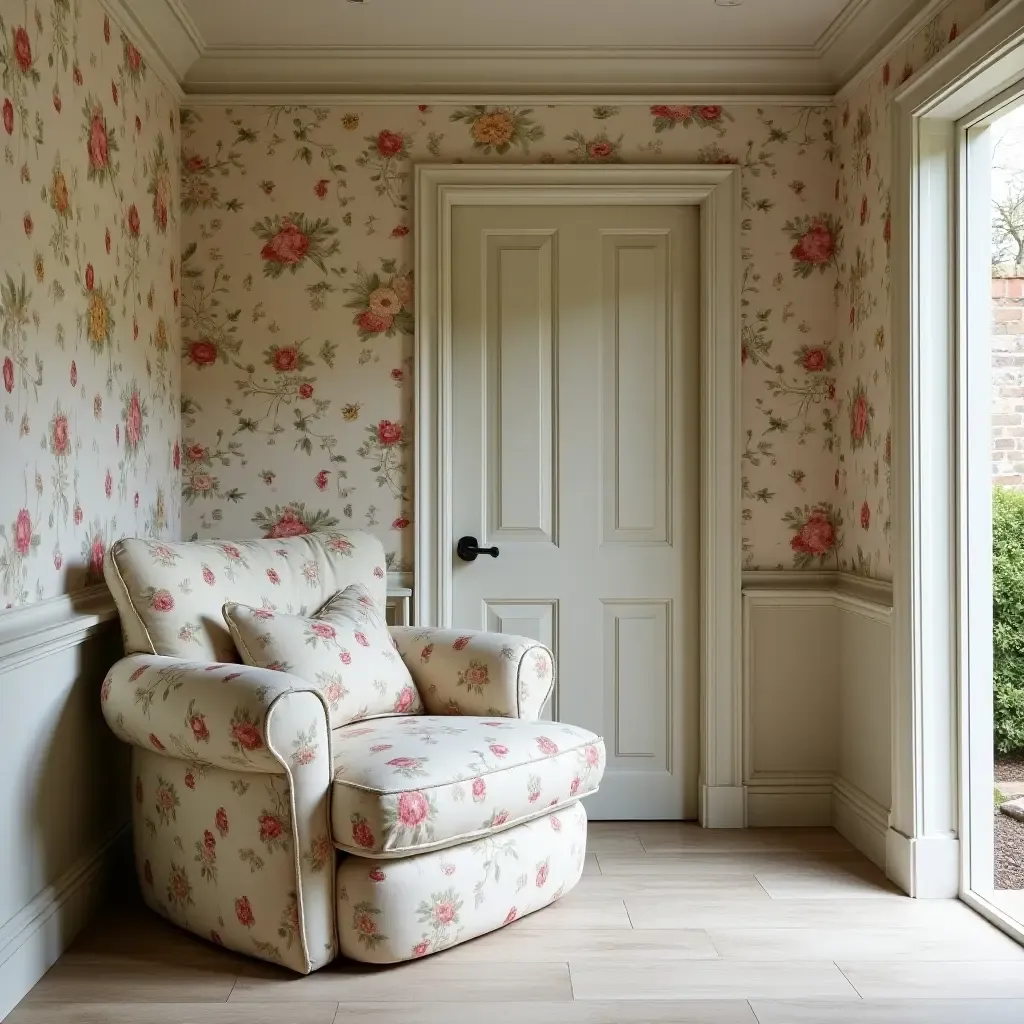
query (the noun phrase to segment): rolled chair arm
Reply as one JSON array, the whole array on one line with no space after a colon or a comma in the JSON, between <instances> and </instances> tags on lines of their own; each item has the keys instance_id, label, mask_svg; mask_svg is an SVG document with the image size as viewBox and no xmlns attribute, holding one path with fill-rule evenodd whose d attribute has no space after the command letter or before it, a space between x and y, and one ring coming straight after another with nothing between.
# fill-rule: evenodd
<instances>
[{"instance_id":1,"label":"rolled chair arm","mask_svg":"<svg viewBox=\"0 0 1024 1024\"><path fill-rule=\"evenodd\" d=\"M392 627L391 632L399 651L419 690L429 715L497 716L531 720L538 718L551 693L554 681L554 661L551 651L543 645L526 637L477 631L462 631L428 628Z\"/></svg>"},{"instance_id":2,"label":"rolled chair arm","mask_svg":"<svg viewBox=\"0 0 1024 1024\"><path fill-rule=\"evenodd\" d=\"M330 750L319 749L330 736L327 707L316 686L289 674L268 669L228 663L198 663L142 653L121 659L108 673L101 688L102 711L110 727L124 742L174 758L234 770L281 774L290 768L307 766L321 757L330 757Z\"/></svg>"}]
</instances>

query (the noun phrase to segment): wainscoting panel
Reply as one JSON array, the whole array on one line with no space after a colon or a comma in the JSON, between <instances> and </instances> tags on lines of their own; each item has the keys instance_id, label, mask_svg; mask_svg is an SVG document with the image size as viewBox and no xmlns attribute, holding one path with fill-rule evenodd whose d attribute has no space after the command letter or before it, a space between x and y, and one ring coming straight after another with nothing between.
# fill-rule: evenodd
<instances>
[{"instance_id":1,"label":"wainscoting panel","mask_svg":"<svg viewBox=\"0 0 1024 1024\"><path fill-rule=\"evenodd\" d=\"M891 783L890 752L890 642L891 588L837 573L753 572L744 574L744 741L748 824L752 826L833 825L870 858L884 867Z\"/></svg>"},{"instance_id":2,"label":"wainscoting panel","mask_svg":"<svg viewBox=\"0 0 1024 1024\"><path fill-rule=\"evenodd\" d=\"M104 586L70 598L63 597L0 613L0 819L5 823L0 833L0 1018L10 1011L64 950L101 902L118 842L129 817L128 753L108 729L100 713L99 690L107 668L121 656L121 641L114 606Z\"/></svg>"}]
</instances>

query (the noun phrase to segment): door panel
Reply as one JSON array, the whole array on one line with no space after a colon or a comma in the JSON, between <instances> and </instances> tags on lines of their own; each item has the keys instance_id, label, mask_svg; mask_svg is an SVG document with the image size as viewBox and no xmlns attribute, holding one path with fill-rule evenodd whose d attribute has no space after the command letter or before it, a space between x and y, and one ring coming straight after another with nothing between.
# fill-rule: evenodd
<instances>
[{"instance_id":1,"label":"door panel","mask_svg":"<svg viewBox=\"0 0 1024 1024\"><path fill-rule=\"evenodd\" d=\"M469 533L500 549L500 557L454 562L453 625L521 633L550 645L556 654L558 694L546 713L604 735L609 764L601 792L586 800L592 818L694 817L697 809L698 644L698 214L694 207L457 207L453 219L453 523L456 537Z\"/></svg>"}]
</instances>

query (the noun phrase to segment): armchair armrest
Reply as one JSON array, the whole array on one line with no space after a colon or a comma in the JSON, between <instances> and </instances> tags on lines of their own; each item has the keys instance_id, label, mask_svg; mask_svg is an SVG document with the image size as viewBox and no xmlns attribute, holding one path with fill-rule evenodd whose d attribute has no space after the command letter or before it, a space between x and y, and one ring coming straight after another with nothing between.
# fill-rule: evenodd
<instances>
[{"instance_id":1,"label":"armchair armrest","mask_svg":"<svg viewBox=\"0 0 1024 1024\"><path fill-rule=\"evenodd\" d=\"M142 653L121 659L108 673L101 688L102 712L113 731L125 742L161 754L199 764L235 770L281 774L331 755L321 742L330 738L327 707L316 686L289 674L268 669L229 663L198 663Z\"/></svg>"},{"instance_id":2,"label":"armchair armrest","mask_svg":"<svg viewBox=\"0 0 1024 1024\"><path fill-rule=\"evenodd\" d=\"M534 720L538 718L552 690L554 679L554 660L549 648L526 637L477 631L462 631L425 628L392 627L391 633L420 693L428 714L437 715L495 716Z\"/></svg>"}]
</instances>

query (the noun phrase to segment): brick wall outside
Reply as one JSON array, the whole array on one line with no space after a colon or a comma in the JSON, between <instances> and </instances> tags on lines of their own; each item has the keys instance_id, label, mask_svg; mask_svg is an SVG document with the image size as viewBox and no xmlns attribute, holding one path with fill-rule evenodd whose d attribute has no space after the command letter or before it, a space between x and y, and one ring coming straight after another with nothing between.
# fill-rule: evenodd
<instances>
[{"instance_id":1,"label":"brick wall outside","mask_svg":"<svg viewBox=\"0 0 1024 1024\"><path fill-rule=\"evenodd\" d=\"M1000 277L992 279L993 318L992 331L992 483L1024 491L1024 277Z\"/></svg>"}]
</instances>

